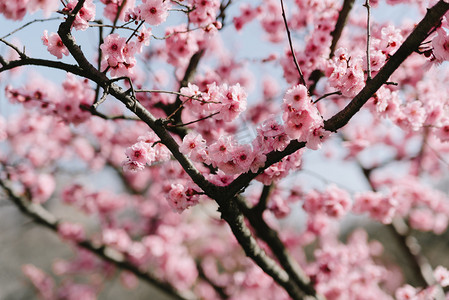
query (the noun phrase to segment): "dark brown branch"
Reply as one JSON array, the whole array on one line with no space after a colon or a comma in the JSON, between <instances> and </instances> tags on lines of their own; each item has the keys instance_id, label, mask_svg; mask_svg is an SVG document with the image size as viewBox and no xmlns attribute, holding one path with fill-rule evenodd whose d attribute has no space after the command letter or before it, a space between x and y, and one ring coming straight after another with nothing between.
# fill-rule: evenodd
<instances>
[{"instance_id":1,"label":"dark brown branch","mask_svg":"<svg viewBox=\"0 0 449 300\"><path fill-rule=\"evenodd\" d=\"M350 12L353 6L355 0L345 0L339 14L334 30L331 32L332 40L329 57L333 57L338 42L341 36L343 29L345 26Z\"/></svg>"},{"instance_id":2,"label":"dark brown branch","mask_svg":"<svg viewBox=\"0 0 449 300\"><path fill-rule=\"evenodd\" d=\"M304 77L297 60L293 46L291 38L290 30L289 29L288 24L285 13L284 7L283 0L280 0L282 11L282 15L287 34L288 39L290 48L292 54L292 58L299 75L300 80L298 82L307 87Z\"/></svg>"},{"instance_id":3,"label":"dark brown branch","mask_svg":"<svg viewBox=\"0 0 449 300\"><path fill-rule=\"evenodd\" d=\"M72 73L76 75L85 77L91 79L87 73L82 69L76 65L72 65L56 61L47 60L41 59L31 58L27 58L6 62L7 63L0 68L0 73L9 70L22 66L29 65L42 66L66 71Z\"/></svg>"},{"instance_id":4,"label":"dark brown branch","mask_svg":"<svg viewBox=\"0 0 449 300\"><path fill-rule=\"evenodd\" d=\"M367 70L367 81L371 80L371 64L370 57L371 37L371 30L370 23L371 11L371 7L369 1L370 0L365 0L365 2L364 6L366 7L367 11L367 41L366 50Z\"/></svg>"},{"instance_id":5,"label":"dark brown branch","mask_svg":"<svg viewBox=\"0 0 449 300\"><path fill-rule=\"evenodd\" d=\"M317 294L310 280L294 259L289 254L285 246L279 237L277 231L271 228L265 221L260 211L249 208L244 198L238 195L236 200L239 206L256 232L257 236L267 243L273 254L290 277L300 288L306 294L315 298L316 299L323 299L322 296ZM261 198L266 196L269 191L267 185L261 196Z\"/></svg>"},{"instance_id":6,"label":"dark brown branch","mask_svg":"<svg viewBox=\"0 0 449 300\"><path fill-rule=\"evenodd\" d=\"M238 200L225 198L216 199L219 205L219 210L222 214L222 218L226 220L230 227L234 235L244 250L247 256L254 260L259 267L276 281L280 285L286 290L292 299L304 299L305 294L305 290L300 290L292 278L284 270L280 268L276 262L272 259L258 246L257 242L252 235L250 230L246 225L242 214L236 204Z\"/></svg>"},{"instance_id":7,"label":"dark brown branch","mask_svg":"<svg viewBox=\"0 0 449 300\"><path fill-rule=\"evenodd\" d=\"M76 245L87 250L96 255L100 258L113 264L121 269L129 271L141 279L151 284L176 299L184 300L193 298L191 296L180 294L171 284L161 281L149 273L141 270L137 267L131 264L124 259L122 254L113 251L113 249L103 245L98 246L87 240L76 242ZM17 196L7 184L0 179L0 185L9 198L23 213L31 218L35 222L55 232L58 232L58 224L62 221L56 217L40 205L31 202L23 197Z\"/></svg>"},{"instance_id":8,"label":"dark brown branch","mask_svg":"<svg viewBox=\"0 0 449 300\"><path fill-rule=\"evenodd\" d=\"M268 201L271 193L274 187L274 186L273 182L271 185L264 185L261 195L260 195L258 203L252 208L251 207L251 212L257 214L262 215L262 214L265 210L267 206Z\"/></svg>"}]
</instances>

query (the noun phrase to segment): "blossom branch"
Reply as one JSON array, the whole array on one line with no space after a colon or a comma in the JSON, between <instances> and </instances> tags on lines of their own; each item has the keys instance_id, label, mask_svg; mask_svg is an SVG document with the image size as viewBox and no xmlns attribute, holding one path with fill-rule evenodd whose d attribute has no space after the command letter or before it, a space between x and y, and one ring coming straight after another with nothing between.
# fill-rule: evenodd
<instances>
[{"instance_id":1,"label":"blossom branch","mask_svg":"<svg viewBox=\"0 0 449 300\"><path fill-rule=\"evenodd\" d=\"M371 80L371 67L370 54L371 40L371 36L370 17L371 7L369 1L370 0L366 0L364 6L366 7L367 11L367 42L366 49L367 69L367 81Z\"/></svg>"},{"instance_id":2,"label":"blossom branch","mask_svg":"<svg viewBox=\"0 0 449 300\"><path fill-rule=\"evenodd\" d=\"M173 297L173 298L182 300L191 299L191 295L185 295L179 292L169 283L161 281L149 273L141 270L137 267L125 260L122 255L116 252L111 248L104 245L95 245L89 240L86 239L75 243L79 247L85 249L96 255L100 258L113 264L119 268L129 271L141 279L149 283ZM0 180L0 186L9 198L23 213L31 218L34 222L43 226L55 232L58 232L58 226L62 221L56 217L40 205L31 202L24 197L21 197L15 194L11 188L2 180Z\"/></svg>"},{"instance_id":3,"label":"blossom branch","mask_svg":"<svg viewBox=\"0 0 449 300\"><path fill-rule=\"evenodd\" d=\"M63 18L59 17L52 17L54 18L42 19L37 19L30 21L27 23L14 30L2 37L0 39L4 39L22 30L30 25L31 25L38 22L44 22L56 20L63 20Z\"/></svg>"},{"instance_id":4,"label":"blossom branch","mask_svg":"<svg viewBox=\"0 0 449 300\"><path fill-rule=\"evenodd\" d=\"M299 74L300 80L299 82L303 85L306 86L306 82L304 78L304 76L301 70L296 57L292 43L291 36L286 17L284 7L283 0L280 0L282 11L282 15L287 34L290 48L292 54L292 58Z\"/></svg>"}]
</instances>

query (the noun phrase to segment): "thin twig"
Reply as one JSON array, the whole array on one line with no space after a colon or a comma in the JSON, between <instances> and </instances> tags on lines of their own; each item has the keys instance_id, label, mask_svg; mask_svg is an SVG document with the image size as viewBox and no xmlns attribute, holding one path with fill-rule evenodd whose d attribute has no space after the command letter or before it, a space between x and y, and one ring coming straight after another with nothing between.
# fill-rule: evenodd
<instances>
[{"instance_id":1,"label":"thin twig","mask_svg":"<svg viewBox=\"0 0 449 300\"><path fill-rule=\"evenodd\" d=\"M27 58L26 54L16 47L16 46L1 38L0 37L0 41L5 44L11 48L15 51L16 51L20 58L23 59Z\"/></svg>"},{"instance_id":2,"label":"thin twig","mask_svg":"<svg viewBox=\"0 0 449 300\"><path fill-rule=\"evenodd\" d=\"M139 118L131 117L123 115L112 116L108 116L96 110L96 108L92 106L84 105L83 106L81 103L80 108L86 111L89 111L91 114L99 117L106 120L122 120L137 121L141 121Z\"/></svg>"},{"instance_id":3,"label":"thin twig","mask_svg":"<svg viewBox=\"0 0 449 300\"><path fill-rule=\"evenodd\" d=\"M219 112L215 112L215 113L209 115L205 117L203 117L199 119L186 123L180 124L176 124L174 125L168 124L167 127L180 127L185 126L199 122L212 117L218 114L219 114Z\"/></svg>"},{"instance_id":4,"label":"thin twig","mask_svg":"<svg viewBox=\"0 0 449 300\"><path fill-rule=\"evenodd\" d=\"M335 91L333 92L327 93L316 99L313 103L315 104L321 100L329 96L334 95L340 95L342 94L341 91Z\"/></svg>"},{"instance_id":5,"label":"thin twig","mask_svg":"<svg viewBox=\"0 0 449 300\"><path fill-rule=\"evenodd\" d=\"M371 80L371 67L370 54L371 40L371 36L370 17L371 7L369 1L370 0L365 0L365 4L362 6L365 6L367 10L367 30L366 28L367 34L367 40L366 51L367 69L367 81Z\"/></svg>"},{"instance_id":6,"label":"thin twig","mask_svg":"<svg viewBox=\"0 0 449 300\"><path fill-rule=\"evenodd\" d=\"M119 19L121 13L123 9L126 4L127 0L123 0L119 7L118 7L116 15L113 22L113 26L110 32L110 34L113 34L116 28L116 25Z\"/></svg>"},{"instance_id":7,"label":"thin twig","mask_svg":"<svg viewBox=\"0 0 449 300\"><path fill-rule=\"evenodd\" d=\"M179 96L187 98L198 101L202 103L208 103L219 104L222 102L214 101L207 101L197 97L198 96L191 96L183 94L179 92L174 91L158 90L136 89L138 90L135 90L136 93L142 92L155 93L159 93L170 94Z\"/></svg>"},{"instance_id":8,"label":"thin twig","mask_svg":"<svg viewBox=\"0 0 449 300\"><path fill-rule=\"evenodd\" d=\"M63 20L63 18L61 17L52 17L54 18L42 19L36 19L31 21L16 29L2 37L0 39L4 39L23 29L32 24L38 22L43 22L57 20Z\"/></svg>"},{"instance_id":9,"label":"thin twig","mask_svg":"<svg viewBox=\"0 0 449 300\"><path fill-rule=\"evenodd\" d=\"M296 57L292 43L291 36L286 17L283 2L283 0L280 0L282 11L282 15L287 33L289 44L292 55L293 60L297 70L299 74L301 84L307 87L306 82L304 78L304 76L301 70Z\"/></svg>"}]
</instances>

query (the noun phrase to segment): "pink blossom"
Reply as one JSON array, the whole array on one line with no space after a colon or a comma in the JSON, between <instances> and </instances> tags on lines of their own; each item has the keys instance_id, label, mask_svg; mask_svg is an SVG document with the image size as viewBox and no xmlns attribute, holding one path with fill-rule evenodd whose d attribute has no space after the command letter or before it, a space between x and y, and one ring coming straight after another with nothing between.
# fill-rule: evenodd
<instances>
[{"instance_id":1,"label":"pink blossom","mask_svg":"<svg viewBox=\"0 0 449 300\"><path fill-rule=\"evenodd\" d=\"M123 170L126 172L137 172L143 170L145 167L145 165L141 163L134 161L132 161L128 159L128 160L123 162L122 165Z\"/></svg>"},{"instance_id":2,"label":"pink blossom","mask_svg":"<svg viewBox=\"0 0 449 300\"><path fill-rule=\"evenodd\" d=\"M0 13L1 13L8 19L17 20L21 20L26 15L27 11L27 2L29 1L23 0L18 0L16 1L1 1L0 4Z\"/></svg>"},{"instance_id":3,"label":"pink blossom","mask_svg":"<svg viewBox=\"0 0 449 300\"><path fill-rule=\"evenodd\" d=\"M170 7L170 2L161 0L143 0L141 5L136 8L135 12L139 15L141 19L151 25L158 25L164 22L168 16L168 10Z\"/></svg>"},{"instance_id":4,"label":"pink blossom","mask_svg":"<svg viewBox=\"0 0 449 300\"><path fill-rule=\"evenodd\" d=\"M39 174L36 179L31 188L31 192L33 197L32 201L36 203L42 203L48 200L55 190L56 184L53 176L49 174Z\"/></svg>"},{"instance_id":5,"label":"pink blossom","mask_svg":"<svg viewBox=\"0 0 449 300\"><path fill-rule=\"evenodd\" d=\"M48 31L44 29L44 34L42 38L43 44L48 47L47 48L50 53L60 59L62 58L62 55L68 56L69 55L69 51L63 43L61 39L57 33L51 33L49 37L48 35Z\"/></svg>"},{"instance_id":6,"label":"pink blossom","mask_svg":"<svg viewBox=\"0 0 449 300\"><path fill-rule=\"evenodd\" d=\"M433 53L438 61L442 61L449 60L449 36L445 29L438 29L437 31L437 35L432 39Z\"/></svg>"},{"instance_id":7,"label":"pink blossom","mask_svg":"<svg viewBox=\"0 0 449 300\"><path fill-rule=\"evenodd\" d=\"M433 274L436 281L443 287L445 287L449 286L449 272L445 267L441 266L437 266L434 271Z\"/></svg>"},{"instance_id":8,"label":"pink blossom","mask_svg":"<svg viewBox=\"0 0 449 300\"><path fill-rule=\"evenodd\" d=\"M397 200L390 196L385 196L379 193L367 191L367 192L356 194L354 200L353 211L356 213L361 213L368 212L370 215L370 217L383 223L387 224L391 223L393 218L395 215L398 204Z\"/></svg>"},{"instance_id":9,"label":"pink blossom","mask_svg":"<svg viewBox=\"0 0 449 300\"><path fill-rule=\"evenodd\" d=\"M414 209L410 212L409 217L409 222L411 227L417 230L424 231L430 231L433 229L434 225L435 216L434 215L430 209L425 209L421 208L423 209Z\"/></svg>"},{"instance_id":10,"label":"pink blossom","mask_svg":"<svg viewBox=\"0 0 449 300\"><path fill-rule=\"evenodd\" d=\"M231 121L237 118L241 112L245 111L246 107L246 97L247 97L246 93L239 83L235 85L229 86L225 85L221 88L223 88L222 92L224 97L221 98L222 105L217 116L216 115L217 119L222 119L227 122Z\"/></svg>"},{"instance_id":11,"label":"pink blossom","mask_svg":"<svg viewBox=\"0 0 449 300\"><path fill-rule=\"evenodd\" d=\"M144 165L148 163L149 164L151 164L154 160L154 153L149 151L149 149L146 143L141 141L140 141L125 150L125 153L131 161L139 163Z\"/></svg>"},{"instance_id":12,"label":"pink blossom","mask_svg":"<svg viewBox=\"0 0 449 300\"><path fill-rule=\"evenodd\" d=\"M192 160L197 161L204 161L204 156L206 156L206 143L204 139L202 138L201 134L197 134L193 132L189 132L184 138L182 143L179 148L180 152L187 156L191 157Z\"/></svg>"},{"instance_id":13,"label":"pink blossom","mask_svg":"<svg viewBox=\"0 0 449 300\"><path fill-rule=\"evenodd\" d=\"M216 0L210 0L206 1L202 0L193 0L192 5L195 9L191 12L189 16L192 22L200 26L206 25L215 21L217 14L218 10L220 7L220 1Z\"/></svg>"},{"instance_id":14,"label":"pink blossom","mask_svg":"<svg viewBox=\"0 0 449 300\"><path fill-rule=\"evenodd\" d=\"M183 212L186 209L197 204L198 200L197 192L193 189L184 187L184 185L180 184L171 184L171 188L168 195L168 202L171 208L175 211L179 213Z\"/></svg>"},{"instance_id":15,"label":"pink blossom","mask_svg":"<svg viewBox=\"0 0 449 300\"><path fill-rule=\"evenodd\" d=\"M62 239L66 239L65 240L78 242L84 240L85 238L85 232L83 227L79 224L71 223L67 222L63 222L58 225L58 233Z\"/></svg>"},{"instance_id":16,"label":"pink blossom","mask_svg":"<svg viewBox=\"0 0 449 300\"><path fill-rule=\"evenodd\" d=\"M212 163L215 164L230 161L232 158L232 154L234 150L235 145L235 141L230 137L221 136L216 142L212 144L208 147L209 151L209 153Z\"/></svg>"},{"instance_id":17,"label":"pink blossom","mask_svg":"<svg viewBox=\"0 0 449 300\"><path fill-rule=\"evenodd\" d=\"M235 27L237 31L240 31L243 27L246 24L252 21L253 20L260 14L261 10L258 8L251 7L249 3L244 3L240 5L240 15L233 18L233 22Z\"/></svg>"}]
</instances>

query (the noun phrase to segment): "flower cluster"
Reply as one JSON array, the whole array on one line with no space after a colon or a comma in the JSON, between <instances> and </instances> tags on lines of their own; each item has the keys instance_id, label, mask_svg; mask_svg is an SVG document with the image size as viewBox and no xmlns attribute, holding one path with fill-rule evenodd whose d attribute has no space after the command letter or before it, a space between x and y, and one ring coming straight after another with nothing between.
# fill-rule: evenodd
<instances>
[{"instance_id":1,"label":"flower cluster","mask_svg":"<svg viewBox=\"0 0 449 300\"><path fill-rule=\"evenodd\" d=\"M361 57L350 57L347 49L340 48L335 51L334 58L328 61L328 64L325 72L330 85L340 91L344 97L354 97L363 87L365 82L364 72L362 66L362 61Z\"/></svg>"},{"instance_id":2,"label":"flower cluster","mask_svg":"<svg viewBox=\"0 0 449 300\"><path fill-rule=\"evenodd\" d=\"M155 133L150 132L146 135L138 137L138 142L131 146L125 149L125 153L129 159L123 162L123 166L124 170L129 171L139 171L144 169L146 165L150 165L156 162L161 162L166 161L170 159L170 154L169 150L164 146L166 145L161 144L159 139Z\"/></svg>"},{"instance_id":3,"label":"flower cluster","mask_svg":"<svg viewBox=\"0 0 449 300\"><path fill-rule=\"evenodd\" d=\"M311 149L318 149L321 143L321 139L328 135L323 129L323 120L317 108L313 104L312 100L308 94L308 91L306 87L302 85L297 85L287 91L284 97L284 112L283 116L285 132L291 139L300 141L307 142L306 146Z\"/></svg>"},{"instance_id":4,"label":"flower cluster","mask_svg":"<svg viewBox=\"0 0 449 300\"><path fill-rule=\"evenodd\" d=\"M168 11L170 7L170 1L160 0L143 0L141 5L137 6L133 9L129 10L125 19L127 21L131 19L136 20L143 20L147 23L154 26L160 25L161 23L165 22L169 14Z\"/></svg>"},{"instance_id":5,"label":"flower cluster","mask_svg":"<svg viewBox=\"0 0 449 300\"><path fill-rule=\"evenodd\" d=\"M62 58L62 55L68 56L69 55L69 51L63 43L60 37L57 33L51 33L49 37L48 35L48 31L44 29L44 33L41 39L44 45L47 46L47 50L53 55L60 59Z\"/></svg>"},{"instance_id":6,"label":"flower cluster","mask_svg":"<svg viewBox=\"0 0 449 300\"><path fill-rule=\"evenodd\" d=\"M207 92L200 92L198 87L189 83L187 87L181 89L181 92L184 96L182 98L184 105L193 115L197 117L211 115L215 114L213 119L222 120L226 122L230 122L236 119L246 108L246 93L239 83L230 86L226 84L218 85L214 83L207 85Z\"/></svg>"},{"instance_id":7,"label":"flower cluster","mask_svg":"<svg viewBox=\"0 0 449 300\"><path fill-rule=\"evenodd\" d=\"M211 0L207 1L201 0L191 0L191 4L194 9L189 15L190 20L191 22L200 26L204 26L215 21L217 14L217 12L220 7L220 1L216 0Z\"/></svg>"}]
</instances>

